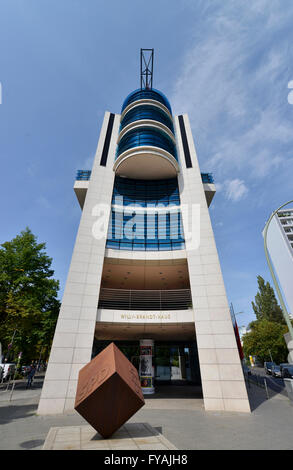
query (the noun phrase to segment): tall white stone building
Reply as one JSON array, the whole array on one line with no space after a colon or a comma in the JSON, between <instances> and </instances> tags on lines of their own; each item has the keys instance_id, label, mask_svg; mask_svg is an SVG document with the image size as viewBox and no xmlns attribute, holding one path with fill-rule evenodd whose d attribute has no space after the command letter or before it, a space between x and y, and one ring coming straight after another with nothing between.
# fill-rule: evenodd
<instances>
[{"instance_id":1,"label":"tall white stone building","mask_svg":"<svg viewBox=\"0 0 293 470\"><path fill-rule=\"evenodd\" d=\"M287 303L289 313L292 319L293 307L293 208L289 209L285 209L279 210L277 214L274 215L269 225L267 235L267 247L282 289Z\"/></svg>"},{"instance_id":2,"label":"tall white stone building","mask_svg":"<svg viewBox=\"0 0 293 470\"><path fill-rule=\"evenodd\" d=\"M149 82L149 75L138 90L131 93L124 102L120 114L105 113L92 170L79 172L74 188L82 213L38 410L39 414L64 413L73 409L79 370L110 342L114 341L117 345L138 368L144 393L156 393L156 387L165 383L172 385L190 383L201 385L205 409L250 412L250 408L209 214L209 207L216 191L211 174L201 174L187 114L174 116L167 98ZM103 237L103 224L107 226Z\"/></svg>"}]
</instances>

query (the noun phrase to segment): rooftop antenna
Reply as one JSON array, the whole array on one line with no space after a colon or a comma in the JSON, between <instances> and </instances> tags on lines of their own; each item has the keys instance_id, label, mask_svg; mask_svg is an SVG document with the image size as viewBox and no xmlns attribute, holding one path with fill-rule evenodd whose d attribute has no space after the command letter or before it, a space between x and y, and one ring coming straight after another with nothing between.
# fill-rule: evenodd
<instances>
[{"instance_id":1,"label":"rooftop antenna","mask_svg":"<svg viewBox=\"0 0 293 470\"><path fill-rule=\"evenodd\" d=\"M140 56L141 81L141 89L152 89L153 79L153 65L154 49L141 49Z\"/></svg>"}]
</instances>

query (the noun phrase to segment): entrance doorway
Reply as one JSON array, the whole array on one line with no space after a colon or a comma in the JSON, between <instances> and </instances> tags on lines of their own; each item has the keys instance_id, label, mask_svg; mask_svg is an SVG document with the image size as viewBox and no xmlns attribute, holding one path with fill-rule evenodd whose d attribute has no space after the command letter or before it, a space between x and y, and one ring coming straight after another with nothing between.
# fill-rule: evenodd
<instances>
[{"instance_id":1,"label":"entrance doorway","mask_svg":"<svg viewBox=\"0 0 293 470\"><path fill-rule=\"evenodd\" d=\"M181 385L196 384L200 384L200 378L199 367L196 344L194 343L155 343L155 353L154 357L155 375L155 384Z\"/></svg>"},{"instance_id":2,"label":"entrance doorway","mask_svg":"<svg viewBox=\"0 0 293 470\"><path fill-rule=\"evenodd\" d=\"M199 362L198 358L196 341L155 341L155 345L154 349L153 362L155 380L154 385L201 385ZM133 364L138 370L140 358L139 355L139 340L135 341L114 341L117 346ZM95 339L93 347L93 357L103 350L112 341L101 341Z\"/></svg>"}]
</instances>

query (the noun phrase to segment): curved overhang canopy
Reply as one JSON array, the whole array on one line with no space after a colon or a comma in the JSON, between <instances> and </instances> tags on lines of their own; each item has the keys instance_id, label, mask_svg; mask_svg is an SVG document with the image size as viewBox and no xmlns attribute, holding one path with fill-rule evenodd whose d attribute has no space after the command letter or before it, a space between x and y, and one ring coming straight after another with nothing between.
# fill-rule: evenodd
<instances>
[{"instance_id":1,"label":"curved overhang canopy","mask_svg":"<svg viewBox=\"0 0 293 470\"><path fill-rule=\"evenodd\" d=\"M144 179L148 180L167 179L176 177L180 171L178 163L174 157L169 152L157 147L148 146L142 147L143 146L129 149L120 155L115 162L113 169L117 175L134 179Z\"/></svg>"}]
</instances>

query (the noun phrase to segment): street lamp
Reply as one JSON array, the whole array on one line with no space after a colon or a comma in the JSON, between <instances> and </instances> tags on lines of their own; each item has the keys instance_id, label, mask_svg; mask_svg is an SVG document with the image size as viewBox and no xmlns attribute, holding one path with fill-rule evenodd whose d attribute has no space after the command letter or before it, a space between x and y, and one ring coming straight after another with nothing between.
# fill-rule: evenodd
<instances>
[{"instance_id":1,"label":"street lamp","mask_svg":"<svg viewBox=\"0 0 293 470\"><path fill-rule=\"evenodd\" d=\"M265 255L274 284L276 290L278 295L281 306L282 313L288 327L289 332L292 340L293 340L293 329L288 312L287 311L285 303L280 289L273 269L272 264L269 257L267 246L267 233L269 225L272 219L279 210L285 206L291 203L293 203L292 199L281 206L271 214L271 215L265 226L263 235L264 237L264 245Z\"/></svg>"}]
</instances>

